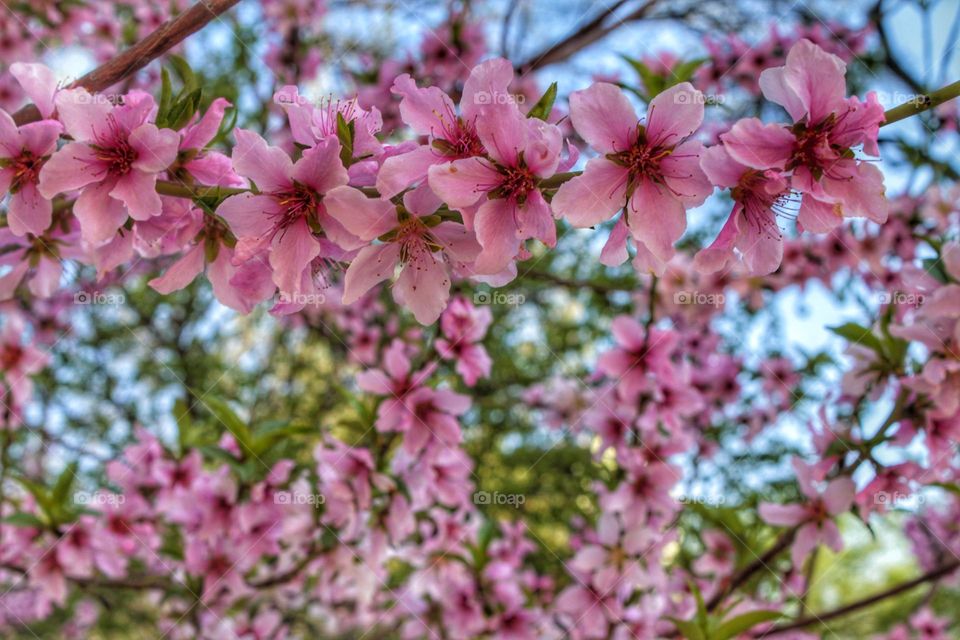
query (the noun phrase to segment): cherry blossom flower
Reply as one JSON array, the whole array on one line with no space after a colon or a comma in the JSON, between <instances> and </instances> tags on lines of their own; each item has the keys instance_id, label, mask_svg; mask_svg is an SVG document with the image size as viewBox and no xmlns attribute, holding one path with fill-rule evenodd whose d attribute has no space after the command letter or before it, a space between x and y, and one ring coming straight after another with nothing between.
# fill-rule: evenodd
<instances>
[{"instance_id":1,"label":"cherry blossom flower","mask_svg":"<svg viewBox=\"0 0 960 640\"><path fill-rule=\"evenodd\" d=\"M686 230L686 209L702 204L712 189L698 162L703 149L701 142L689 138L702 123L704 110L702 95L688 83L680 83L658 95L650 102L646 124L640 123L632 106L619 88L607 83L595 83L588 89L570 94L571 119L578 134L603 156L589 160L583 174L562 185L552 201L553 211L576 227L592 227L609 219L625 207L624 226L618 233L629 231L634 240L660 262L667 262L674 254L673 245Z\"/></svg>"},{"instance_id":2,"label":"cherry blossom flower","mask_svg":"<svg viewBox=\"0 0 960 640\"><path fill-rule=\"evenodd\" d=\"M755 118L740 120L721 139L730 156L739 163L760 170L774 169L792 172L791 187L804 194L797 218L800 228L820 233L832 230L846 217L860 216L882 224L887 218L887 205L884 195L883 177L879 169L869 162L857 162L851 149L860 146L870 155L879 155L877 144L878 129L884 118L883 109L872 92L864 103L855 97L845 98L845 65L841 59L824 51L808 40L801 40L788 53L785 66L765 70L760 77L760 85L766 98L783 106L794 120L793 127L764 123Z\"/></svg>"},{"instance_id":3,"label":"cherry blossom flower","mask_svg":"<svg viewBox=\"0 0 960 640\"><path fill-rule=\"evenodd\" d=\"M508 268L521 251L523 241L534 237L551 247L556 244L556 228L547 203L539 187L540 181L553 175L559 165L562 140L559 129L536 118L525 118L514 104L492 104L483 108L476 120L477 133L489 158L472 157L429 167L429 183L434 192L451 207L461 209L472 207L486 197L477 209L473 224L481 249L474 266L478 274L497 274Z\"/></svg>"},{"instance_id":4,"label":"cherry blossom flower","mask_svg":"<svg viewBox=\"0 0 960 640\"><path fill-rule=\"evenodd\" d=\"M795 567L800 568L804 559L819 544L823 544L838 552L843 545L839 530L834 520L836 516L848 511L853 503L856 490L853 481L847 477L835 478L820 489L813 474L813 468L794 457L793 464L802 494L810 501L803 504L782 505L770 503L762 503L759 508L760 516L768 523L776 526L795 527L799 528L791 549L791 556Z\"/></svg>"},{"instance_id":5,"label":"cherry blossom flower","mask_svg":"<svg viewBox=\"0 0 960 640\"><path fill-rule=\"evenodd\" d=\"M170 129L158 129L151 121L155 115L157 107L152 97L140 91L133 91L125 95L122 104L113 105L100 96L93 96L83 88L59 91L55 99L58 117L66 132L74 141L65 145L46 162L40 172L39 193L47 199L61 193L83 188L72 209L79 220L83 239L94 245L102 245L110 241L129 216L137 220L146 220L161 213L162 205L155 188L158 175L169 167L177 156L178 134Z\"/></svg>"}]
</instances>

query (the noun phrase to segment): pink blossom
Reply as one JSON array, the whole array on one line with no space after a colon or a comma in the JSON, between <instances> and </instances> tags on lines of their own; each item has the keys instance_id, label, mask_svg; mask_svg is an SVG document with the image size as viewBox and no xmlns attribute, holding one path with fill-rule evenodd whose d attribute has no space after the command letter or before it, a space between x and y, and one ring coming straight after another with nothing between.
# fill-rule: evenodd
<instances>
[{"instance_id":1,"label":"pink blossom","mask_svg":"<svg viewBox=\"0 0 960 640\"><path fill-rule=\"evenodd\" d=\"M673 245L686 230L686 209L702 204L712 189L699 165L703 144L690 138L702 122L704 110L702 95L688 83L681 83L661 93L650 102L646 125L640 123L632 106L619 88L608 83L595 83L585 90L570 94L571 118L578 134L603 156L589 160L582 174L562 185L552 201L553 211L576 227L591 227L610 219L621 209L625 210L624 225L618 228L625 238L627 229L642 251L649 252L660 264L668 261L674 254Z\"/></svg>"},{"instance_id":2,"label":"pink blossom","mask_svg":"<svg viewBox=\"0 0 960 640\"><path fill-rule=\"evenodd\" d=\"M556 244L556 228L549 207L539 187L540 181L553 175L559 163L562 140L559 129L538 119L524 117L515 104L494 104L483 108L476 120L477 133L488 156L462 159L429 167L429 182L431 189L451 207L462 211L479 204L473 223L481 250L474 267L479 274L497 274L508 268L521 251L523 241L535 237L551 247Z\"/></svg>"},{"instance_id":3,"label":"pink blossom","mask_svg":"<svg viewBox=\"0 0 960 640\"><path fill-rule=\"evenodd\" d=\"M802 504L781 505L763 502L759 508L760 516L768 523L776 526L799 527L791 552L794 566L799 569L807 555L819 544L823 544L838 552L843 545L839 530L834 520L835 517L849 510L853 502L856 489L852 480L847 477L839 477L827 483L822 489L818 488L813 473L813 468L794 457L793 464L802 493L809 501Z\"/></svg>"},{"instance_id":4,"label":"pink blossom","mask_svg":"<svg viewBox=\"0 0 960 640\"><path fill-rule=\"evenodd\" d=\"M342 189L328 195L326 205L330 215L342 223L346 229L364 241L372 241L380 237L382 243L369 245L361 249L348 268L345 276L343 304L351 304L377 284L393 276L398 265L401 269L393 288L394 300L411 310L421 324L433 324L447 305L452 272L467 271L480 250L472 235L462 225L452 221L443 221L435 214L436 202L415 192L404 194L402 209L385 200L369 200L358 191Z\"/></svg>"},{"instance_id":5,"label":"pink blossom","mask_svg":"<svg viewBox=\"0 0 960 640\"><path fill-rule=\"evenodd\" d=\"M752 169L735 161L722 145L705 149L700 165L712 183L723 188L729 188L735 203L733 209L715 241L707 248L700 251L695 257L694 266L701 272L709 273L729 268L735 258L734 248L740 253L748 270L755 275L765 275L774 271L780 266L783 250L783 237L776 221L776 209L784 200L787 194L787 182L779 173L770 170L762 171Z\"/></svg>"},{"instance_id":6,"label":"pink blossom","mask_svg":"<svg viewBox=\"0 0 960 640\"><path fill-rule=\"evenodd\" d=\"M38 187L40 171L54 150L62 128L59 122L51 120L43 120L18 127L6 112L0 110L0 191L10 193L7 220L11 231L20 237L28 233L39 236L51 225L52 203L38 192Z\"/></svg>"},{"instance_id":7,"label":"pink blossom","mask_svg":"<svg viewBox=\"0 0 960 640\"><path fill-rule=\"evenodd\" d=\"M321 230L329 240L344 248L354 248L360 244L339 222L328 214L323 201L326 194L338 188L349 190L347 173L339 158L340 146L336 139L327 138L305 152L295 164L280 148L270 146L257 134L241 129L236 131L237 144L233 154L233 166L239 174L252 180L259 191L233 195L220 205L217 212L226 219L237 238L237 261L242 261L269 248L269 264L273 272L273 281L284 295L292 297L305 292L304 280L313 278L307 267L321 253L322 244L314 234L315 229Z\"/></svg>"},{"instance_id":8,"label":"pink blossom","mask_svg":"<svg viewBox=\"0 0 960 640\"><path fill-rule=\"evenodd\" d=\"M161 213L161 200L155 189L158 174L167 169L177 157L178 133L168 129L159 129L151 123L157 108L152 96L136 90L126 95L122 104L114 106L99 95L93 96L83 89L60 91L56 97L58 116L66 131L74 140L63 147L48 160L40 172L39 193L49 199L59 193L83 188L72 209L80 223L83 239L94 245L102 245L112 239L129 215L136 220L146 220Z\"/></svg>"},{"instance_id":9,"label":"pink blossom","mask_svg":"<svg viewBox=\"0 0 960 640\"><path fill-rule=\"evenodd\" d=\"M765 70L760 77L760 85L766 98L783 106L796 123L792 127L763 123L755 118L740 120L721 139L730 156L739 163L755 169L792 171L791 186L804 194L798 215L799 228L818 233L830 231L847 216L862 216L879 223L886 222L887 212L882 173L872 164L855 160L851 148L862 145L864 152L878 156L877 135L884 116L875 94L871 93L865 103L854 97L846 98L844 61L807 40L800 40L788 53L785 66Z\"/></svg>"}]
</instances>

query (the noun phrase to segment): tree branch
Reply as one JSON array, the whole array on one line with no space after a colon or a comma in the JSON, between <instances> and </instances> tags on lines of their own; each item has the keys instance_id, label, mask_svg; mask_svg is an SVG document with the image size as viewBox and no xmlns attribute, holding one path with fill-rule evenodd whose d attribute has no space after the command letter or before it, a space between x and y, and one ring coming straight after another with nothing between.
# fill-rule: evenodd
<instances>
[{"instance_id":1,"label":"tree branch","mask_svg":"<svg viewBox=\"0 0 960 640\"><path fill-rule=\"evenodd\" d=\"M801 618L793 622L775 627L762 633L763 637L771 635L784 633L831 620L870 606L888 598L901 594L927 582L936 581L948 575L960 567L960 560L954 560L914 579L873 595L851 603L830 611Z\"/></svg>"},{"instance_id":2,"label":"tree branch","mask_svg":"<svg viewBox=\"0 0 960 640\"><path fill-rule=\"evenodd\" d=\"M69 88L84 88L91 92L100 92L128 77L143 68L152 61L207 25L209 22L237 4L241 0L199 0L193 6L176 17L167 21L146 37L112 59L72 83ZM18 126L41 119L39 111L31 104L17 111L13 116Z\"/></svg>"}]
</instances>

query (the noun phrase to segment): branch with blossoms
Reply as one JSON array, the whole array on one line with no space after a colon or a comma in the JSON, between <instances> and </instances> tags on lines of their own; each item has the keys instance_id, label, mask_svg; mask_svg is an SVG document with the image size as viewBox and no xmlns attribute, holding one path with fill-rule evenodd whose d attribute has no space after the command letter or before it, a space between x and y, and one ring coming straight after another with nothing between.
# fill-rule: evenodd
<instances>
[{"instance_id":1,"label":"branch with blossoms","mask_svg":"<svg viewBox=\"0 0 960 640\"><path fill-rule=\"evenodd\" d=\"M0 506L0 577L4 627L26 629L66 611L82 635L116 592L146 592L160 627L184 637L319 637L394 630L402 637L525 638L685 637L700 640L792 632L837 619L953 574L958 547L955 452L960 414L957 357L960 262L954 192L888 198L878 160L880 127L940 106L960 93L957 83L885 112L876 95L848 96L844 48L855 32L830 40L812 28L766 37L759 60L733 38L716 44L709 66L626 58L643 86L602 78L558 105L556 83L528 107L513 63L477 53L481 34L462 12L448 26L453 47L427 48L429 65L391 74L384 110L356 98L315 103L290 84L275 91L272 103L285 122L266 135L232 125L225 96L204 96L204 84L181 61L160 74L156 95L140 87L109 97L99 92L216 15L197 5L77 85L61 88L42 64L14 63L10 71L33 102L34 121L0 112L0 176L8 193L2 251L0 357L5 441ZM24 444L37 421L31 414L43 376L67 374L65 305L105 294L64 277L64 265L92 266L102 287L146 281L159 305L204 291L257 327L257 307L269 306L272 331L254 330L212 367L194 370L187 345L223 316L172 320L176 371L136 325L117 320L110 340L145 355L186 399L165 412L164 439L139 426L94 482L71 463L51 477ZM820 611L811 604L821 554L844 550L843 523L883 517L897 500L930 489L949 494L939 503L907 515L906 529L921 575L866 598ZM814 282L834 294L850 288L881 303L865 306L869 320L831 327L847 344L851 368L826 392L815 385L831 358L810 352L800 364L776 347L744 353L741 332L771 295ZM476 437L489 424L505 434L520 422L557 430L557 442L537 450L522 475L550 482L537 466L560 451L580 515L563 527L561 546L524 509L538 491L510 492L488 456L514 445ZM728 510L688 494L705 463L715 463L717 476L743 468L730 453L750 446L776 422L812 408L811 451L793 453L789 478L771 501L730 490ZM564 291L562 314L545 298L537 312L556 315L566 333L532 344L509 330L508 307L524 305L518 286L533 282ZM748 117L726 122L697 85L729 89L734 82L765 98L787 122ZM732 202L711 243L688 234L688 217L718 189ZM266 14L286 29L277 66L295 73L304 61L295 7L275 7ZM263 378L250 362L287 349L305 358ZM943 637L947 625L924 604L910 618L926 639ZM586 291L608 299L610 314L578 315ZM586 239L582 251L563 254L567 233ZM472 60L468 72L450 70L451 51ZM212 391L224 379L236 393L229 404ZM523 375L538 349L551 365ZM889 453L912 447L924 455L892 462ZM607 280L581 276L598 264L613 271ZM885 401L893 408L877 425L870 408ZM284 398L285 409L261 400L273 391ZM732 330L723 322L739 312L748 319ZM549 269L567 259L570 277ZM406 128L384 132L393 115ZM922 302L905 305L900 287Z\"/></svg>"}]
</instances>

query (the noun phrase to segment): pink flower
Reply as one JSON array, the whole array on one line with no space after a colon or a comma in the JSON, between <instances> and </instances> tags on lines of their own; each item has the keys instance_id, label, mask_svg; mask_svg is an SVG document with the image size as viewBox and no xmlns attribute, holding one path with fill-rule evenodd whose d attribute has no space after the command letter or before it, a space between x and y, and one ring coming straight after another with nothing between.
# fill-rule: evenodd
<instances>
[{"instance_id":1,"label":"pink flower","mask_svg":"<svg viewBox=\"0 0 960 640\"><path fill-rule=\"evenodd\" d=\"M760 516L768 523L776 526L799 527L791 552L792 560L796 569L800 568L804 559L819 544L824 544L836 551L842 550L842 538L833 517L849 510L853 503L856 491L853 481L848 477L837 478L826 484L822 491L817 488L813 474L813 467L806 465L798 458L794 458L793 465L802 493L809 501L804 504L781 505L770 503L762 503L759 508Z\"/></svg>"},{"instance_id":2,"label":"pink flower","mask_svg":"<svg viewBox=\"0 0 960 640\"><path fill-rule=\"evenodd\" d=\"M701 272L708 273L727 269L735 259L734 249L739 251L748 270L755 275L765 275L773 272L780 266L783 250L783 236L777 224L775 209L787 196L787 182L779 173L769 170L763 171L752 169L735 161L722 145L705 149L700 165L712 183L723 188L729 188L735 203L733 209L715 241L707 248L702 250L695 256L694 267Z\"/></svg>"},{"instance_id":3,"label":"pink flower","mask_svg":"<svg viewBox=\"0 0 960 640\"><path fill-rule=\"evenodd\" d=\"M496 274L508 268L521 250L521 244L526 239L537 238L552 248L556 242L556 227L548 205L539 188L540 180L553 175L559 163L562 141L559 129L540 120L523 116L514 104L494 104L483 108L476 120L477 133L488 156L467 158L429 167L429 187L452 208L463 210L479 204L473 223L482 250L474 265L478 274Z\"/></svg>"},{"instance_id":4,"label":"pink flower","mask_svg":"<svg viewBox=\"0 0 960 640\"><path fill-rule=\"evenodd\" d=\"M513 77L513 66L502 58L487 61L473 68L464 84L460 116L456 112L453 102L442 90L435 86L419 88L409 74L397 76L391 92L402 97L399 107L401 118L418 136L428 136L428 143L412 150L386 159L377 177L377 188L383 197L392 197L411 185L423 182L432 166L453 160L483 155L484 147L477 133L476 121L484 104L489 104L491 96L507 96L509 85Z\"/></svg>"},{"instance_id":5,"label":"pink flower","mask_svg":"<svg viewBox=\"0 0 960 640\"><path fill-rule=\"evenodd\" d=\"M650 103L646 125L640 123L632 106L619 88L608 83L596 83L587 89L570 94L571 118L577 133L603 155L588 162L582 174L561 186L552 202L554 213L565 218L575 227L592 227L609 219L625 207L625 225L641 250L649 251L659 262L667 262L674 254L673 245L687 229L685 209L702 204L712 189L698 162L703 149L701 142L689 139L702 122L704 111L702 95L688 83L681 83L659 94Z\"/></svg>"},{"instance_id":6,"label":"pink flower","mask_svg":"<svg viewBox=\"0 0 960 640\"><path fill-rule=\"evenodd\" d=\"M477 308L462 297L456 297L441 315L441 329L445 337L436 339L435 347L444 360L452 360L456 362L455 369L463 378L465 385L473 387L479 379L490 375L492 361L483 345L478 344L483 339L492 320L492 315L488 307Z\"/></svg>"},{"instance_id":7,"label":"pink flower","mask_svg":"<svg viewBox=\"0 0 960 640\"><path fill-rule=\"evenodd\" d=\"M451 271L466 271L468 264L473 262L480 250L474 238L462 225L452 221L443 221L435 214L437 201L421 192L409 192L404 195L401 209L386 200L370 200L357 190L339 189L327 196L326 205L330 215L342 223L347 230L367 242L380 238L382 242L364 247L352 261L345 274L343 304L351 304L379 283L393 276L399 264L400 271L393 288L394 300L411 310L420 324L433 324L445 308L449 297Z\"/></svg>"},{"instance_id":8,"label":"pink flower","mask_svg":"<svg viewBox=\"0 0 960 640\"><path fill-rule=\"evenodd\" d=\"M52 206L49 200L41 196L38 190L39 175L44 164L55 149L62 127L58 121L43 120L17 127L12 118L4 111L0 110L0 192L7 192L11 194L8 207L8 223L11 231L20 237L28 233L40 236L51 224Z\"/></svg>"},{"instance_id":9,"label":"pink flower","mask_svg":"<svg viewBox=\"0 0 960 640\"><path fill-rule=\"evenodd\" d=\"M877 140L879 126L884 121L883 109L872 92L865 103L855 97L845 98L845 65L842 60L807 40L801 40L788 52L786 66L764 70L760 77L760 85L766 98L783 106L796 123L791 127L775 124L764 125L758 118L740 120L721 139L730 156L739 163L758 170L772 169L792 171L791 186L805 195L798 214L799 227L819 234L838 226L844 217L862 216L879 223L886 222L888 205L884 197L883 175L873 164L855 161L851 148L862 145L866 154L879 155Z\"/></svg>"},{"instance_id":10,"label":"pink flower","mask_svg":"<svg viewBox=\"0 0 960 640\"><path fill-rule=\"evenodd\" d=\"M386 396L378 408L377 428L381 431L397 431L404 430L408 419L408 400L415 391L424 387L424 383L437 367L434 362L415 372L400 340L396 340L386 350L383 357L384 369L373 369L357 374L357 385L366 392Z\"/></svg>"},{"instance_id":11,"label":"pink flower","mask_svg":"<svg viewBox=\"0 0 960 640\"><path fill-rule=\"evenodd\" d=\"M59 193L83 188L72 209L79 220L83 239L94 245L107 244L130 215L136 220L146 220L161 213L161 200L155 189L158 174L168 168L176 158L179 134L169 129L159 129L149 121L155 116L157 108L152 96L135 90L125 96L123 104L114 106L101 96L92 95L82 88L58 92L56 99L58 116L66 131L73 139L50 158L40 172L39 192L48 199Z\"/></svg>"},{"instance_id":12,"label":"pink flower","mask_svg":"<svg viewBox=\"0 0 960 640\"><path fill-rule=\"evenodd\" d=\"M326 212L324 196L338 187L347 190L348 175L339 158L340 146L335 138L327 138L305 152L295 164L280 148L270 146L256 133L239 129L235 132L237 143L233 155L233 164L238 173L252 180L258 190L232 196L223 202L217 210L227 221L238 240L236 249L240 262L263 250L269 249L269 263L273 273L273 280L283 295L294 297L305 290L303 280L311 276L307 268L321 252L322 246L313 229L321 229L327 238L343 248L356 248L360 243ZM358 206L363 206L363 201L357 200Z\"/></svg>"},{"instance_id":13,"label":"pink flower","mask_svg":"<svg viewBox=\"0 0 960 640\"><path fill-rule=\"evenodd\" d=\"M617 381L620 396L629 401L635 400L641 393L651 391L653 384L663 384L676 380L676 372L671 361L671 355L677 344L679 337L675 332L651 328L648 335L644 327L634 319L628 316L619 316L613 320L611 329L618 346L601 355L598 361L598 370Z\"/></svg>"},{"instance_id":14,"label":"pink flower","mask_svg":"<svg viewBox=\"0 0 960 640\"><path fill-rule=\"evenodd\" d=\"M25 327L19 316L7 314L0 334L0 385L10 389L15 403L21 406L30 400L32 393L32 383L30 376L39 372L48 362L48 355L24 341Z\"/></svg>"},{"instance_id":15,"label":"pink flower","mask_svg":"<svg viewBox=\"0 0 960 640\"><path fill-rule=\"evenodd\" d=\"M225 98L217 98L211 104L203 116L185 127L181 132L178 159L178 167L204 185L243 186L243 181L234 171L229 156L206 148L219 132L226 109L232 106Z\"/></svg>"}]
</instances>

